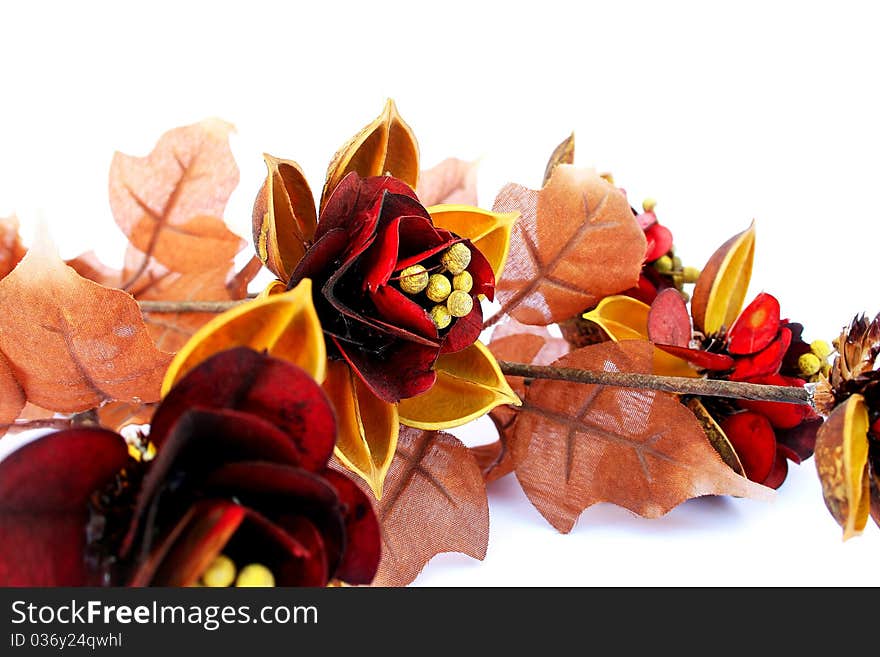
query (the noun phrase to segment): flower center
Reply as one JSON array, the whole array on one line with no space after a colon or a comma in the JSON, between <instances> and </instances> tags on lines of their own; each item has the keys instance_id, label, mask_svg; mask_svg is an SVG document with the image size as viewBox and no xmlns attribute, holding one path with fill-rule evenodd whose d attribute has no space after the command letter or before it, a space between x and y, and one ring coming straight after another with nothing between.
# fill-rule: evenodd
<instances>
[{"instance_id":1,"label":"flower center","mask_svg":"<svg viewBox=\"0 0 880 657\"><path fill-rule=\"evenodd\" d=\"M441 330L449 327L453 319L464 317L472 311L474 302L470 294L474 281L467 269L471 261L471 251L464 243L455 243L440 256L439 272L431 273L421 264L412 265L402 270L398 279L398 284L402 292L413 297L427 309L435 325Z\"/></svg>"}]
</instances>

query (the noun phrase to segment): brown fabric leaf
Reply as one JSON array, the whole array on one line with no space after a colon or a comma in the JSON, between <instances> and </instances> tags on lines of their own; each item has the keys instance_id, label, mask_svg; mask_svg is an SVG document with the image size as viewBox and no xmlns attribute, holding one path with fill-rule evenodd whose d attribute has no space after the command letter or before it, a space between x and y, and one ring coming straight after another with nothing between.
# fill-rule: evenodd
<instances>
[{"instance_id":1,"label":"brown fabric leaf","mask_svg":"<svg viewBox=\"0 0 880 657\"><path fill-rule=\"evenodd\" d=\"M0 307L20 310L0 314L0 346L29 401L51 410L62 412L80 412L110 400L145 402L157 400L163 375L171 356L156 349L147 331L136 303L127 293L105 288L80 276L62 262L52 247L43 241L31 249L16 269L0 282Z\"/></svg>"},{"instance_id":2,"label":"brown fabric leaf","mask_svg":"<svg viewBox=\"0 0 880 657\"><path fill-rule=\"evenodd\" d=\"M646 242L623 193L603 179L595 171L562 164L557 166L548 184L540 192L513 184L505 185L496 199L493 210L497 212L519 211L521 215L514 228L506 268L496 287L497 297L501 305L500 316L506 313L523 323L545 325L573 317L602 298L635 286L645 257Z\"/></svg>"},{"instance_id":3,"label":"brown fabric leaf","mask_svg":"<svg viewBox=\"0 0 880 657\"><path fill-rule=\"evenodd\" d=\"M23 257L26 251L21 242L19 232L19 223L16 217L10 217L6 218L0 218L0 280L9 274Z\"/></svg>"},{"instance_id":4,"label":"brown fabric leaf","mask_svg":"<svg viewBox=\"0 0 880 657\"><path fill-rule=\"evenodd\" d=\"M13 372L6 358L0 352L0 437L7 432L7 425L11 424L19 415L25 405L25 395Z\"/></svg>"},{"instance_id":5,"label":"brown fabric leaf","mask_svg":"<svg viewBox=\"0 0 880 657\"><path fill-rule=\"evenodd\" d=\"M383 534L383 552L381 564L373 584L379 586L404 586L412 582L432 557L442 552L461 552L479 560L485 557L488 542L489 516L485 485L478 466L466 447L456 438L446 433L422 430L401 426L396 454L385 481L382 499L375 503Z\"/></svg>"},{"instance_id":6,"label":"brown fabric leaf","mask_svg":"<svg viewBox=\"0 0 880 657\"><path fill-rule=\"evenodd\" d=\"M134 157L120 153L115 154L111 165L109 190L111 209L116 221L133 245L148 257L153 257L169 269L185 272L209 268L219 260L228 261L243 247L243 241L226 227L221 218L229 197L239 180L239 172L229 147L228 136L234 127L220 120L210 120L172 130L163 135L152 152L147 157Z\"/></svg>"},{"instance_id":7,"label":"brown fabric leaf","mask_svg":"<svg viewBox=\"0 0 880 657\"><path fill-rule=\"evenodd\" d=\"M515 471L526 495L544 517L560 532L569 533L583 510L599 502L610 502L648 518L659 517L689 498L717 494L772 499L773 492L734 473L719 457L691 412L673 395L652 391L543 380L535 380L529 388L515 426L518 441L529 442L527 454ZM620 343L605 343L581 348L556 361L555 366L604 371L651 372L653 347L647 341L624 341Z\"/></svg>"},{"instance_id":8,"label":"brown fabric leaf","mask_svg":"<svg viewBox=\"0 0 880 657\"><path fill-rule=\"evenodd\" d=\"M443 204L477 205L477 173L478 163L465 161L455 158L448 158L432 168L421 172L416 189L417 196L423 205L428 206Z\"/></svg>"},{"instance_id":9,"label":"brown fabric leaf","mask_svg":"<svg viewBox=\"0 0 880 657\"><path fill-rule=\"evenodd\" d=\"M146 424L150 422L157 406L155 403L147 404L132 404L120 402L111 402L98 409L98 420L100 425L118 432L127 426Z\"/></svg>"},{"instance_id":10,"label":"brown fabric leaf","mask_svg":"<svg viewBox=\"0 0 880 657\"><path fill-rule=\"evenodd\" d=\"M88 251L72 259L65 261L67 265L72 268L81 276L106 287L117 288L122 285L123 272L113 268L103 263L93 251Z\"/></svg>"}]
</instances>

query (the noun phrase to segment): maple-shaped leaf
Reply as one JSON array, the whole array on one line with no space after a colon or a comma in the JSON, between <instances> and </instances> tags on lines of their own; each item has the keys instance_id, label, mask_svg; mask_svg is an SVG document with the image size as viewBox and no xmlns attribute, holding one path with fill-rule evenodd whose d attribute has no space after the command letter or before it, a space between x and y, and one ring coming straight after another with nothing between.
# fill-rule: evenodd
<instances>
[{"instance_id":1,"label":"maple-shaped leaf","mask_svg":"<svg viewBox=\"0 0 880 657\"><path fill-rule=\"evenodd\" d=\"M19 223L16 217L10 217L6 218L0 218L0 280L12 271L25 254L25 250L21 242L19 231Z\"/></svg>"},{"instance_id":2,"label":"maple-shaped leaf","mask_svg":"<svg viewBox=\"0 0 880 657\"><path fill-rule=\"evenodd\" d=\"M374 504L383 532L382 560L372 585L379 586L403 586L411 583L432 557L443 552L461 552L479 560L485 557L488 542L489 516L485 485L478 465L465 446L456 438L443 432L427 431L401 426L396 453L385 480L383 498Z\"/></svg>"},{"instance_id":3,"label":"maple-shaped leaf","mask_svg":"<svg viewBox=\"0 0 880 657\"><path fill-rule=\"evenodd\" d=\"M5 357L0 352L0 437L5 434L10 424L17 418L24 407L26 399L23 391L15 376L13 371Z\"/></svg>"},{"instance_id":4,"label":"maple-shaped leaf","mask_svg":"<svg viewBox=\"0 0 880 657\"><path fill-rule=\"evenodd\" d=\"M497 318L509 314L522 323L544 325L571 318L604 297L627 289L636 285L645 255L646 243L643 232L637 224L624 194L593 171L563 164L556 167L548 184L540 192L513 184L506 185L497 196L493 211L518 211L522 214L514 226L506 268L496 286L496 293L501 306Z\"/></svg>"},{"instance_id":5,"label":"maple-shaped leaf","mask_svg":"<svg viewBox=\"0 0 880 657\"><path fill-rule=\"evenodd\" d=\"M430 169L424 170L420 173L416 190L417 195L421 203L425 206L444 204L453 204L473 206L477 206L477 162L470 162L455 158L448 158Z\"/></svg>"},{"instance_id":6,"label":"maple-shaped leaf","mask_svg":"<svg viewBox=\"0 0 880 657\"><path fill-rule=\"evenodd\" d=\"M133 245L148 258L153 257L168 269L180 272L199 271L216 265L217 260L229 261L243 247L243 240L228 229L221 218L229 197L239 180L239 172L229 147L228 136L234 127L220 120L209 120L172 130L163 135L152 152L145 158L116 153L111 164L109 189L111 210L117 223Z\"/></svg>"},{"instance_id":7,"label":"maple-shaped leaf","mask_svg":"<svg viewBox=\"0 0 880 657\"><path fill-rule=\"evenodd\" d=\"M654 391L595 385L575 385L562 381L536 380L530 385L515 425L516 440L529 441L527 453L517 468L517 476L531 502L556 529L567 534L583 510L599 502L610 502L648 518L659 517L690 497L722 494L765 499L772 498L773 492L736 474L719 457L691 412L673 395ZM647 341L626 341L619 343L604 343L581 348L554 362L555 366L602 371L651 372L652 346Z\"/></svg>"},{"instance_id":8,"label":"maple-shaped leaf","mask_svg":"<svg viewBox=\"0 0 880 657\"><path fill-rule=\"evenodd\" d=\"M0 281L0 307L21 311L0 313L0 348L28 400L42 407L60 412L79 412L109 401L148 402L157 400L164 371L170 361L170 355L159 351L152 342L135 301L125 292L105 288L80 276L62 262L46 237L41 237L14 271Z\"/></svg>"}]
</instances>

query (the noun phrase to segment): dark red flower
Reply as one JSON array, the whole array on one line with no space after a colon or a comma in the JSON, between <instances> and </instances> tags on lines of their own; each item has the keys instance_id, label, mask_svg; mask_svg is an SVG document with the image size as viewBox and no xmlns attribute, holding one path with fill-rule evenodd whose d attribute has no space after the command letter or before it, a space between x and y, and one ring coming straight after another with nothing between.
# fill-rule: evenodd
<instances>
[{"instance_id":1,"label":"dark red flower","mask_svg":"<svg viewBox=\"0 0 880 657\"><path fill-rule=\"evenodd\" d=\"M333 411L320 387L307 374L292 364L243 348L222 352L197 367L174 387L157 410L149 437L157 455L146 463L130 457L122 436L101 429L83 428L58 432L25 445L0 463L0 585L188 585L196 582L221 553L240 566L259 563L271 572L277 585L324 586L333 578L353 583L370 583L380 558L379 528L370 501L349 478L326 467L334 446L336 426Z\"/></svg>"},{"instance_id":2,"label":"dark red flower","mask_svg":"<svg viewBox=\"0 0 880 657\"><path fill-rule=\"evenodd\" d=\"M351 172L336 187L322 208L313 241L288 283L291 288L304 278L312 278L315 306L328 341L329 356L344 359L376 395L391 404L427 391L437 378L431 367L440 353L460 351L475 342L482 328L482 313L477 295L494 296L494 275L489 262L470 242L451 232L434 226L431 217L408 185L389 176L363 178ZM452 303L439 306L422 292L430 274L437 274L453 287L450 276L458 271L447 259L456 254L462 255L470 281L461 289L463 313L452 312ZM419 290L405 289L410 281ZM442 315L448 305L451 314Z\"/></svg>"}]
</instances>

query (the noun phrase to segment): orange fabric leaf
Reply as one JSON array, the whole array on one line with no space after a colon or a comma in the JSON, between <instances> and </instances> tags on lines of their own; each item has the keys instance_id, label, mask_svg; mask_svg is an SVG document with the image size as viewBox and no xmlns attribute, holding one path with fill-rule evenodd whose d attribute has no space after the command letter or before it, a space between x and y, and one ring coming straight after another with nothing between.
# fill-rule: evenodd
<instances>
[{"instance_id":1,"label":"orange fabric leaf","mask_svg":"<svg viewBox=\"0 0 880 657\"><path fill-rule=\"evenodd\" d=\"M360 131L334 155L328 170L321 200L322 207L329 195L346 174L353 171L364 177L390 175L401 180L414 189L417 185L419 170L418 146L413 132L398 113L395 103L389 99L380 115Z\"/></svg>"},{"instance_id":2,"label":"orange fabric leaf","mask_svg":"<svg viewBox=\"0 0 880 657\"><path fill-rule=\"evenodd\" d=\"M457 438L445 433L401 427L397 450L385 481L385 493L381 501L376 503L377 514L382 526L383 543L382 560L373 584L377 586L403 586L411 583L432 557L442 552L461 552L479 560L485 557L488 542L489 514L485 486L479 467L467 449Z\"/></svg>"},{"instance_id":3,"label":"orange fabric leaf","mask_svg":"<svg viewBox=\"0 0 880 657\"><path fill-rule=\"evenodd\" d=\"M282 280L287 281L303 256L314 234L317 222L317 212L313 196L304 174L297 163L264 154L268 174L256 198L252 214L253 237L257 255L266 267Z\"/></svg>"},{"instance_id":4,"label":"orange fabric leaf","mask_svg":"<svg viewBox=\"0 0 880 657\"><path fill-rule=\"evenodd\" d=\"M752 270L755 244L755 229L754 222L747 230L732 237L715 251L703 269L695 285L691 304L693 320L695 327L707 334L715 333L723 327L730 328L740 312L747 292Z\"/></svg>"},{"instance_id":5,"label":"orange fabric leaf","mask_svg":"<svg viewBox=\"0 0 880 657\"><path fill-rule=\"evenodd\" d=\"M62 262L53 248L41 238L15 270L0 282L0 308L22 308L22 312L0 314L0 349L6 356L16 377L30 401L45 408L61 412L78 412L112 401L148 402L158 400L162 376L172 356L157 350L147 331L136 302L126 293L105 288L82 277Z\"/></svg>"},{"instance_id":6,"label":"orange fabric leaf","mask_svg":"<svg viewBox=\"0 0 880 657\"><path fill-rule=\"evenodd\" d=\"M19 232L19 223L16 217L10 217L6 218L0 218L0 280L9 274L23 257L26 251L21 242Z\"/></svg>"},{"instance_id":7,"label":"orange fabric leaf","mask_svg":"<svg viewBox=\"0 0 880 657\"><path fill-rule=\"evenodd\" d=\"M522 323L545 325L570 318L607 296L636 286L646 250L645 236L634 218L625 195L592 170L559 164L547 185L538 192L512 183L503 188L496 199L493 209L497 212L519 211L521 216L514 226L506 268L496 287L501 314L508 313Z\"/></svg>"},{"instance_id":8,"label":"orange fabric leaf","mask_svg":"<svg viewBox=\"0 0 880 657\"><path fill-rule=\"evenodd\" d=\"M518 440L529 441L527 454L515 472L527 496L545 518L561 532L569 533L583 510L599 502L610 502L648 518L659 517L689 498L715 494L771 499L773 492L734 473L710 445L699 423L674 395L650 391L542 380L532 382L514 428ZM650 342L635 341L592 345L573 352L553 363L557 366L602 371L651 372L652 351Z\"/></svg>"},{"instance_id":9,"label":"orange fabric leaf","mask_svg":"<svg viewBox=\"0 0 880 657\"><path fill-rule=\"evenodd\" d=\"M471 206L477 206L477 162L469 162L455 158L449 158L430 169L424 170L420 173L416 190L417 195L421 203L425 206L444 204L455 204Z\"/></svg>"},{"instance_id":10,"label":"orange fabric leaf","mask_svg":"<svg viewBox=\"0 0 880 657\"><path fill-rule=\"evenodd\" d=\"M216 266L217 260L228 261L243 247L243 241L228 229L220 218L232 191L238 183L239 173L229 146L228 136L234 127L220 120L209 120L172 130L163 135L150 155L142 158L116 153L111 164L109 193L111 209L116 221L133 245L148 257L153 257L168 268L177 271L193 271Z\"/></svg>"},{"instance_id":11,"label":"orange fabric leaf","mask_svg":"<svg viewBox=\"0 0 880 657\"><path fill-rule=\"evenodd\" d=\"M0 436L4 435L8 429L7 425L11 424L19 415L25 405L26 399L23 391L5 357L0 352Z\"/></svg>"}]
</instances>

